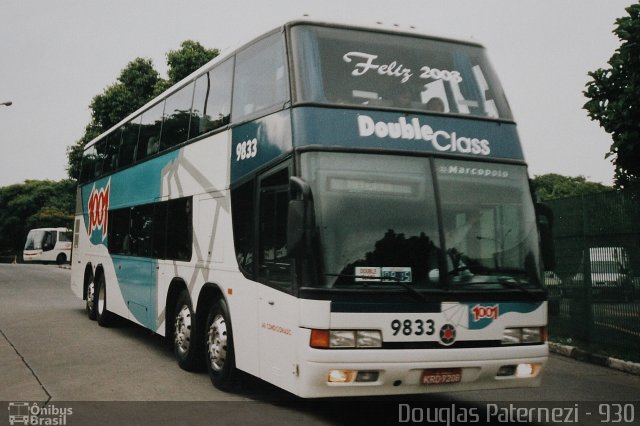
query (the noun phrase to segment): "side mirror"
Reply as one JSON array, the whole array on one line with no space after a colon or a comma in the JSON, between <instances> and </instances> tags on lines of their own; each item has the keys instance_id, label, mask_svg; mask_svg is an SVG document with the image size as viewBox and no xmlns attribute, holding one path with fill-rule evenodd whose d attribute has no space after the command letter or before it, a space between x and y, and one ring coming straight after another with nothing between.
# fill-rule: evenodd
<instances>
[{"instance_id":1,"label":"side mirror","mask_svg":"<svg viewBox=\"0 0 640 426\"><path fill-rule=\"evenodd\" d=\"M311 192L309 185L303 180L297 177L290 177L290 191L291 199L288 206L287 241L287 254L291 257L295 256L305 249L309 238L310 231L313 227Z\"/></svg>"},{"instance_id":2,"label":"side mirror","mask_svg":"<svg viewBox=\"0 0 640 426\"><path fill-rule=\"evenodd\" d=\"M306 219L308 207L308 203L303 200L290 200L288 207L287 240L287 253L289 257L292 257L299 253L304 246L304 243L306 239L307 228Z\"/></svg>"},{"instance_id":3,"label":"side mirror","mask_svg":"<svg viewBox=\"0 0 640 426\"><path fill-rule=\"evenodd\" d=\"M540 203L536 203L536 215L541 241L542 259L545 270L554 270L556 266L555 257L555 248L553 240L553 234L552 230L553 226L553 213L551 209L548 205Z\"/></svg>"}]
</instances>

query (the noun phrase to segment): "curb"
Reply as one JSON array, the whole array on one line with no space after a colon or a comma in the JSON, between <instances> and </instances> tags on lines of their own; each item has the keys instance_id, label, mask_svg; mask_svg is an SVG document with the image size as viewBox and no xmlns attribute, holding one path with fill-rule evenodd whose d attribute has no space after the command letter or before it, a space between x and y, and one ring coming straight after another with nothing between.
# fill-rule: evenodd
<instances>
[{"instance_id":1,"label":"curb","mask_svg":"<svg viewBox=\"0 0 640 426\"><path fill-rule=\"evenodd\" d=\"M552 342L548 342L549 350L554 353L581 361L595 364L636 375L640 375L640 363L636 363L622 360L606 356L591 353L579 348Z\"/></svg>"}]
</instances>

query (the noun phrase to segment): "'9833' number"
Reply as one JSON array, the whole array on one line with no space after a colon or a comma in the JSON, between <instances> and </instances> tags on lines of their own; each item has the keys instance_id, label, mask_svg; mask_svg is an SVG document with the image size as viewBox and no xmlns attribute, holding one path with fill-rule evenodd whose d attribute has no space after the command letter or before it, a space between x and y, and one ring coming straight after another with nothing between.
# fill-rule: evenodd
<instances>
[{"instance_id":1,"label":"'9833' number","mask_svg":"<svg viewBox=\"0 0 640 426\"><path fill-rule=\"evenodd\" d=\"M253 139L239 143L236 147L236 154L237 156L236 161L239 161L252 158L257 155L257 139L253 137Z\"/></svg>"},{"instance_id":2,"label":"'9833' number","mask_svg":"<svg viewBox=\"0 0 640 426\"><path fill-rule=\"evenodd\" d=\"M391 323L391 327L393 331L393 335L395 336L401 333L406 336L414 335L418 336L425 335L432 336L435 332L435 324L432 319L424 320L419 319L415 320L407 319L403 320L395 319Z\"/></svg>"}]
</instances>

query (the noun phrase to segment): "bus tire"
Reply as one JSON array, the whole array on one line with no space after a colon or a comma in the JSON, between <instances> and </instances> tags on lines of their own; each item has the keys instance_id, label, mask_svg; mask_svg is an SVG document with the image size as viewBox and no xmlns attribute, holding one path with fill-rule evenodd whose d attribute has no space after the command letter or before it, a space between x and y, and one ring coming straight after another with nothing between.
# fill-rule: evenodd
<instances>
[{"instance_id":1,"label":"bus tire","mask_svg":"<svg viewBox=\"0 0 640 426\"><path fill-rule=\"evenodd\" d=\"M94 300L96 316L97 321L100 326L104 327L108 327L112 325L114 319L112 313L107 310L107 301L106 284L105 280L104 275L100 274L97 279L95 283L95 290Z\"/></svg>"},{"instance_id":2,"label":"bus tire","mask_svg":"<svg viewBox=\"0 0 640 426\"><path fill-rule=\"evenodd\" d=\"M65 254L63 253L61 253L57 255L56 261L57 265L61 266L68 262Z\"/></svg>"},{"instance_id":3,"label":"bus tire","mask_svg":"<svg viewBox=\"0 0 640 426\"><path fill-rule=\"evenodd\" d=\"M211 305L207 318L204 336L207 371L212 382L215 387L221 390L227 391L235 388L238 383L238 373L235 366L235 361L232 330L228 308L225 300L219 299Z\"/></svg>"},{"instance_id":4,"label":"bus tire","mask_svg":"<svg viewBox=\"0 0 640 426\"><path fill-rule=\"evenodd\" d=\"M178 365L183 369L187 371L200 371L204 366L204 362L202 346L203 339L198 336L199 327L196 320L196 316L193 310L191 300L187 290L183 290L179 295L176 303L173 333L173 349Z\"/></svg>"},{"instance_id":5,"label":"bus tire","mask_svg":"<svg viewBox=\"0 0 640 426\"><path fill-rule=\"evenodd\" d=\"M96 311L97 313L97 305L95 301L95 285L92 279L87 285L86 296L86 310L88 318L95 321L97 318Z\"/></svg>"}]
</instances>

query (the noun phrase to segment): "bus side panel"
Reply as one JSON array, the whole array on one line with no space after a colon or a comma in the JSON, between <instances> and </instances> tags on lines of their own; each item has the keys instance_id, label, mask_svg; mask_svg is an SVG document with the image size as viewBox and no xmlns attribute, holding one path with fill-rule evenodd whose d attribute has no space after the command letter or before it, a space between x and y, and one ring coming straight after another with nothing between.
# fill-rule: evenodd
<instances>
[{"instance_id":1,"label":"bus side panel","mask_svg":"<svg viewBox=\"0 0 640 426\"><path fill-rule=\"evenodd\" d=\"M116 290L123 295L126 301L129 318L141 324L150 329L155 331L156 327L156 310L157 306L154 302L156 291L157 260L153 259L129 256L112 256L112 262L116 276L116 280L119 288ZM108 306L110 310L112 294L108 293Z\"/></svg>"},{"instance_id":2,"label":"bus side panel","mask_svg":"<svg viewBox=\"0 0 640 426\"><path fill-rule=\"evenodd\" d=\"M258 290L259 340L260 364L260 378L293 393L297 393L297 379L298 353L296 346L299 330L298 325L299 299L294 296L271 287L264 285L259 285Z\"/></svg>"},{"instance_id":3,"label":"bus side panel","mask_svg":"<svg viewBox=\"0 0 640 426\"><path fill-rule=\"evenodd\" d=\"M224 197L219 194L205 194L194 201L194 245L193 256L196 266L192 280L193 284L191 288L192 300L197 301L203 284L210 283L219 287L228 305L231 316L232 327L234 335L235 359L237 368L254 375L259 376L258 319L256 299L258 284L245 278L239 270L234 252L229 193L225 192ZM209 309L206 304L202 309Z\"/></svg>"},{"instance_id":4,"label":"bus side panel","mask_svg":"<svg viewBox=\"0 0 640 426\"><path fill-rule=\"evenodd\" d=\"M228 306L231 317L234 345L236 367L257 377L260 377L260 361L262 354L259 345L259 333L260 327L258 315L257 294L259 284L246 279L238 270L236 265L234 272L231 267L226 270L218 269L214 271L215 279L221 283L226 283L223 290L225 299Z\"/></svg>"},{"instance_id":5,"label":"bus side panel","mask_svg":"<svg viewBox=\"0 0 640 426\"><path fill-rule=\"evenodd\" d=\"M179 150L177 157L170 162L162 169L161 178L161 198L176 198L190 195L221 191L229 187L229 149L231 132L226 131L214 135L204 140L189 145Z\"/></svg>"},{"instance_id":6,"label":"bus side panel","mask_svg":"<svg viewBox=\"0 0 640 426\"><path fill-rule=\"evenodd\" d=\"M192 257L190 262L163 260L158 261L158 287L155 295L156 311L155 332L165 335L166 322L175 320L166 316L166 300L170 285L174 279L179 279L188 287L195 310L204 285L216 285L221 291L229 307L234 335L236 367L253 375L259 375L258 325L256 299L257 284L244 278L238 268L234 253L229 193L229 156L231 132L226 131L182 148L176 158L162 169L160 199L169 199L193 195L193 236ZM210 305L203 305L201 309L208 309Z\"/></svg>"}]
</instances>

